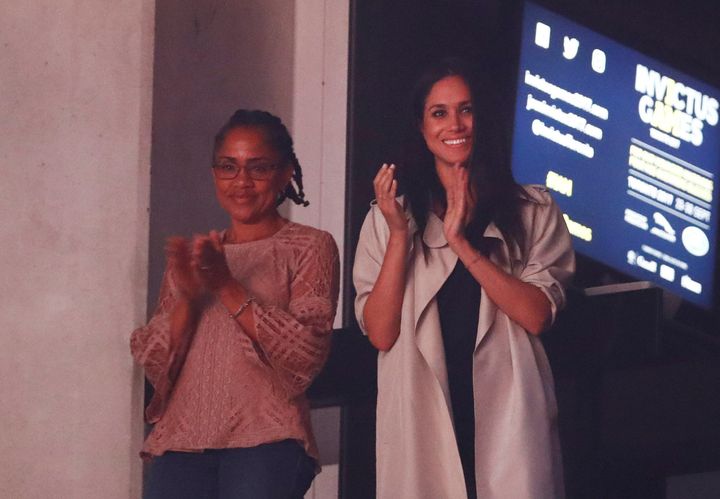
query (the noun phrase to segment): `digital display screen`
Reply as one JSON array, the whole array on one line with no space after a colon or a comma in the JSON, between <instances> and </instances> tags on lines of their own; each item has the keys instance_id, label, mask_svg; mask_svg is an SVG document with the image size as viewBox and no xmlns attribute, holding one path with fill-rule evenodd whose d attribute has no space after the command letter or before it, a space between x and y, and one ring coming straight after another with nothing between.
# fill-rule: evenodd
<instances>
[{"instance_id":1,"label":"digital display screen","mask_svg":"<svg viewBox=\"0 0 720 499\"><path fill-rule=\"evenodd\" d=\"M564 214L576 251L641 280L648 280L705 309L712 305L718 207L718 179L720 172L720 129L717 122L720 90L536 5L528 2L524 12L514 131L512 166L517 181L547 185Z\"/></svg>"}]
</instances>

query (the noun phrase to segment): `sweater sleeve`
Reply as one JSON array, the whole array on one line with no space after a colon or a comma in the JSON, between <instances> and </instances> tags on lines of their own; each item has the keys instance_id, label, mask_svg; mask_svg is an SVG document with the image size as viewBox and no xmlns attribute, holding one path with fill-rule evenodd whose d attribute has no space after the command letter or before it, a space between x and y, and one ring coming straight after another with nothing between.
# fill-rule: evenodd
<instances>
[{"instance_id":1,"label":"sweater sleeve","mask_svg":"<svg viewBox=\"0 0 720 499\"><path fill-rule=\"evenodd\" d=\"M170 315L177 301L177 293L170 269L165 269L157 306L148 324L135 330L131 335L130 342L130 347L133 357L144 369L146 377L154 388L154 395L146 410L146 420L150 423L156 422L163 413L173 385L176 372L176 352L171 348L170 329Z\"/></svg>"},{"instance_id":2,"label":"sweater sleeve","mask_svg":"<svg viewBox=\"0 0 720 499\"><path fill-rule=\"evenodd\" d=\"M296 272L290 277L290 299L287 311L280 307L253 302L252 306L259 346L266 359L291 397L303 394L324 365L330 349L330 339L339 291L339 255L334 241L328 232L320 232L317 240L305 247L298 257Z\"/></svg>"}]
</instances>

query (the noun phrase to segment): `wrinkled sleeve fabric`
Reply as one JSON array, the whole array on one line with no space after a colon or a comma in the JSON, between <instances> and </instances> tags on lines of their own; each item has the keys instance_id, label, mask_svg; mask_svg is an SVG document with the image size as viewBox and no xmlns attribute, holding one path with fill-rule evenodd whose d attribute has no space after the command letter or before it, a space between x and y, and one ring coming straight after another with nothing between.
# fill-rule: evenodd
<instances>
[{"instance_id":1,"label":"wrinkled sleeve fabric","mask_svg":"<svg viewBox=\"0 0 720 499\"><path fill-rule=\"evenodd\" d=\"M356 317L359 325L364 334L367 334L363 316L363 310L380 272L389 237L389 229L379 209L373 206L366 216L360 232L353 268L353 281L356 292L354 307Z\"/></svg>"},{"instance_id":2,"label":"wrinkled sleeve fabric","mask_svg":"<svg viewBox=\"0 0 720 499\"><path fill-rule=\"evenodd\" d=\"M145 369L145 375L154 388L154 395L146 410L146 418L149 423L154 423L159 419L163 412L174 382L171 369L175 361L175 352L171 349L170 340L170 315L177 301L177 290L173 280L171 269L166 268L162 283L157 306L148 324L135 330L131 335L130 346L133 357Z\"/></svg>"},{"instance_id":3,"label":"wrinkled sleeve fabric","mask_svg":"<svg viewBox=\"0 0 720 499\"><path fill-rule=\"evenodd\" d=\"M524 266L521 271L519 277L522 281L535 285L545 294L550 301L553 322L558 311L565 307L566 299L565 289L569 284L575 270L575 256L572 246L571 238L561 211L547 191L541 187L527 186L533 200L527 202L536 204L532 217L528 220L526 248L524 262Z\"/></svg>"},{"instance_id":4,"label":"wrinkled sleeve fabric","mask_svg":"<svg viewBox=\"0 0 720 499\"><path fill-rule=\"evenodd\" d=\"M290 281L290 300L287 310L277 306L253 302L252 306L259 346L266 360L291 398L304 393L323 366L329 353L332 330L339 290L339 257L336 243L327 232L318 232L317 240L306 245L298 257L296 270Z\"/></svg>"}]
</instances>

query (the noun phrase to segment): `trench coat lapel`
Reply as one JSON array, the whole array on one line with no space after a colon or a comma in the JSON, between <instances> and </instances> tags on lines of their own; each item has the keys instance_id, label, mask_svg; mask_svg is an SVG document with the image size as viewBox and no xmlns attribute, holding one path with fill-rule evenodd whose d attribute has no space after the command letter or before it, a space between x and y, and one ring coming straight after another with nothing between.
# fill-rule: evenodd
<instances>
[{"instance_id":1,"label":"trench coat lapel","mask_svg":"<svg viewBox=\"0 0 720 499\"><path fill-rule=\"evenodd\" d=\"M422 238L425 246L425 251L421 243L415 245L415 253L413 275L415 293L414 308L414 321L415 341L420 351L442 385L447 385L442 381L446 379L444 369L444 351L441 335L437 334L439 330L439 316L436 311L429 310L429 306L444 283L451 273L457 261L457 256L449 247L444 235L442 222L435 214L430 213ZM425 328L422 322L426 320L438 321L436 325Z\"/></svg>"},{"instance_id":2,"label":"trench coat lapel","mask_svg":"<svg viewBox=\"0 0 720 499\"><path fill-rule=\"evenodd\" d=\"M425 310L449 276L457 262L457 255L449 247L443 231L442 221L434 214L430 212L422 238L425 244L425 251L423 255L423 244L416 245L417 258L415 258L414 275L416 294L414 315L415 319L415 330Z\"/></svg>"},{"instance_id":3,"label":"trench coat lapel","mask_svg":"<svg viewBox=\"0 0 720 499\"><path fill-rule=\"evenodd\" d=\"M484 232L483 236L488 244L490 244L489 256L490 260L506 272L511 274L510 258L508 248L502 233L496 225L491 222ZM497 306L488 296L484 288L481 289L481 303L479 309L478 328L475 345L475 351L477 349L496 319L497 311Z\"/></svg>"},{"instance_id":4,"label":"trench coat lapel","mask_svg":"<svg viewBox=\"0 0 720 499\"><path fill-rule=\"evenodd\" d=\"M458 257L449 247L443 231L443 222L434 214L430 212L425 230L422 237L426 247L425 255L419 254L415 260L414 271L414 278L416 286L416 297L414 305L415 328L418 347L428 361L436 354L435 346L436 341L423 335L418 326L427 308L455 267ZM510 253L503 234L494 223L490 223L484 232L483 236L491 245L490 260L505 271L511 274ZM475 345L476 350L496 319L497 306L487 295L483 287L478 320L478 328ZM422 252L422 245L418 244L415 251Z\"/></svg>"}]
</instances>

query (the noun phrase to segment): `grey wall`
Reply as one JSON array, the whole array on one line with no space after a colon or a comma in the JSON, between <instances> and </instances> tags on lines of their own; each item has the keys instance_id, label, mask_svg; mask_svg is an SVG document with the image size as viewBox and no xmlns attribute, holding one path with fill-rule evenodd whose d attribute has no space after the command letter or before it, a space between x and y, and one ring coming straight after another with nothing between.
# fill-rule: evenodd
<instances>
[{"instance_id":1,"label":"grey wall","mask_svg":"<svg viewBox=\"0 0 720 499\"><path fill-rule=\"evenodd\" d=\"M235 109L245 107L264 109L279 115L287 124L292 118L294 2L287 0L271 0L238 2L186 0L180 1L158 0L156 4L156 34L154 80L151 206L150 227L150 308L154 307L164 265L163 247L165 238L171 234L189 235L227 226L226 216L216 203L210 170L212 139L215 133Z\"/></svg>"},{"instance_id":2,"label":"grey wall","mask_svg":"<svg viewBox=\"0 0 720 499\"><path fill-rule=\"evenodd\" d=\"M305 192L311 203L306 209L286 202L280 211L292 220L328 230L343 251L345 200L345 135L346 127L349 0L252 0L240 2L189 0L180 1L157 0L154 78L152 168L149 254L149 311L154 308L164 266L163 245L168 235L187 235L227 227L228 219L216 203L210 168L213 135L236 108L266 109L282 118L294 138L296 153L303 167ZM327 499L338 496L339 408L326 408L312 413L313 425L319 440L323 469L306 498Z\"/></svg>"},{"instance_id":3,"label":"grey wall","mask_svg":"<svg viewBox=\"0 0 720 499\"><path fill-rule=\"evenodd\" d=\"M146 257L153 20L154 3L149 0L124 0L113 2L66 0L37 0L0 2L0 186L0 393L0 498L127 498L139 495L140 462L137 455L142 434L140 373L134 368L127 344L130 331L144 320L146 295Z\"/></svg>"},{"instance_id":4,"label":"grey wall","mask_svg":"<svg viewBox=\"0 0 720 499\"><path fill-rule=\"evenodd\" d=\"M306 168L306 184L314 199L315 212L285 213L295 219L327 228L342 242L344 175L344 141L348 2L331 0L225 2L124 0L111 4L94 0L31 0L0 3L0 165L3 175L0 193L0 241L3 247L0 286L0 385L4 399L0 411L0 497L139 497L141 484L142 376L129 355L128 340L131 330L145 322L148 281L155 295L162 266L162 241L167 234L187 234L225 225L225 216L215 205L209 174L209 154L213 133L236 107L264 108L281 116L292 130L311 122L295 145L299 156L312 158ZM324 441L337 451L338 416L335 409L314 414ZM332 498L337 487L337 472L323 473L310 496ZM151 135L153 139L152 202L152 238L149 234ZM154 34L158 34L157 65L153 68ZM154 275L148 280L148 246ZM329 216L317 207L329 206ZM325 459L331 466L337 455Z\"/></svg>"},{"instance_id":5,"label":"grey wall","mask_svg":"<svg viewBox=\"0 0 720 499\"><path fill-rule=\"evenodd\" d=\"M174 234L189 235L227 226L227 219L216 203L209 168L213 135L234 110L241 107L267 110L279 116L293 135L296 153L303 167L305 191L311 205L305 208L286 203L282 208L284 215L296 221L328 230L335 237L342 254L345 222L345 146L347 91L349 0L259 0L240 2L185 0L181 2L158 0L157 5L154 79L149 302L150 308L154 307L164 263L162 252L165 237Z\"/></svg>"}]
</instances>

